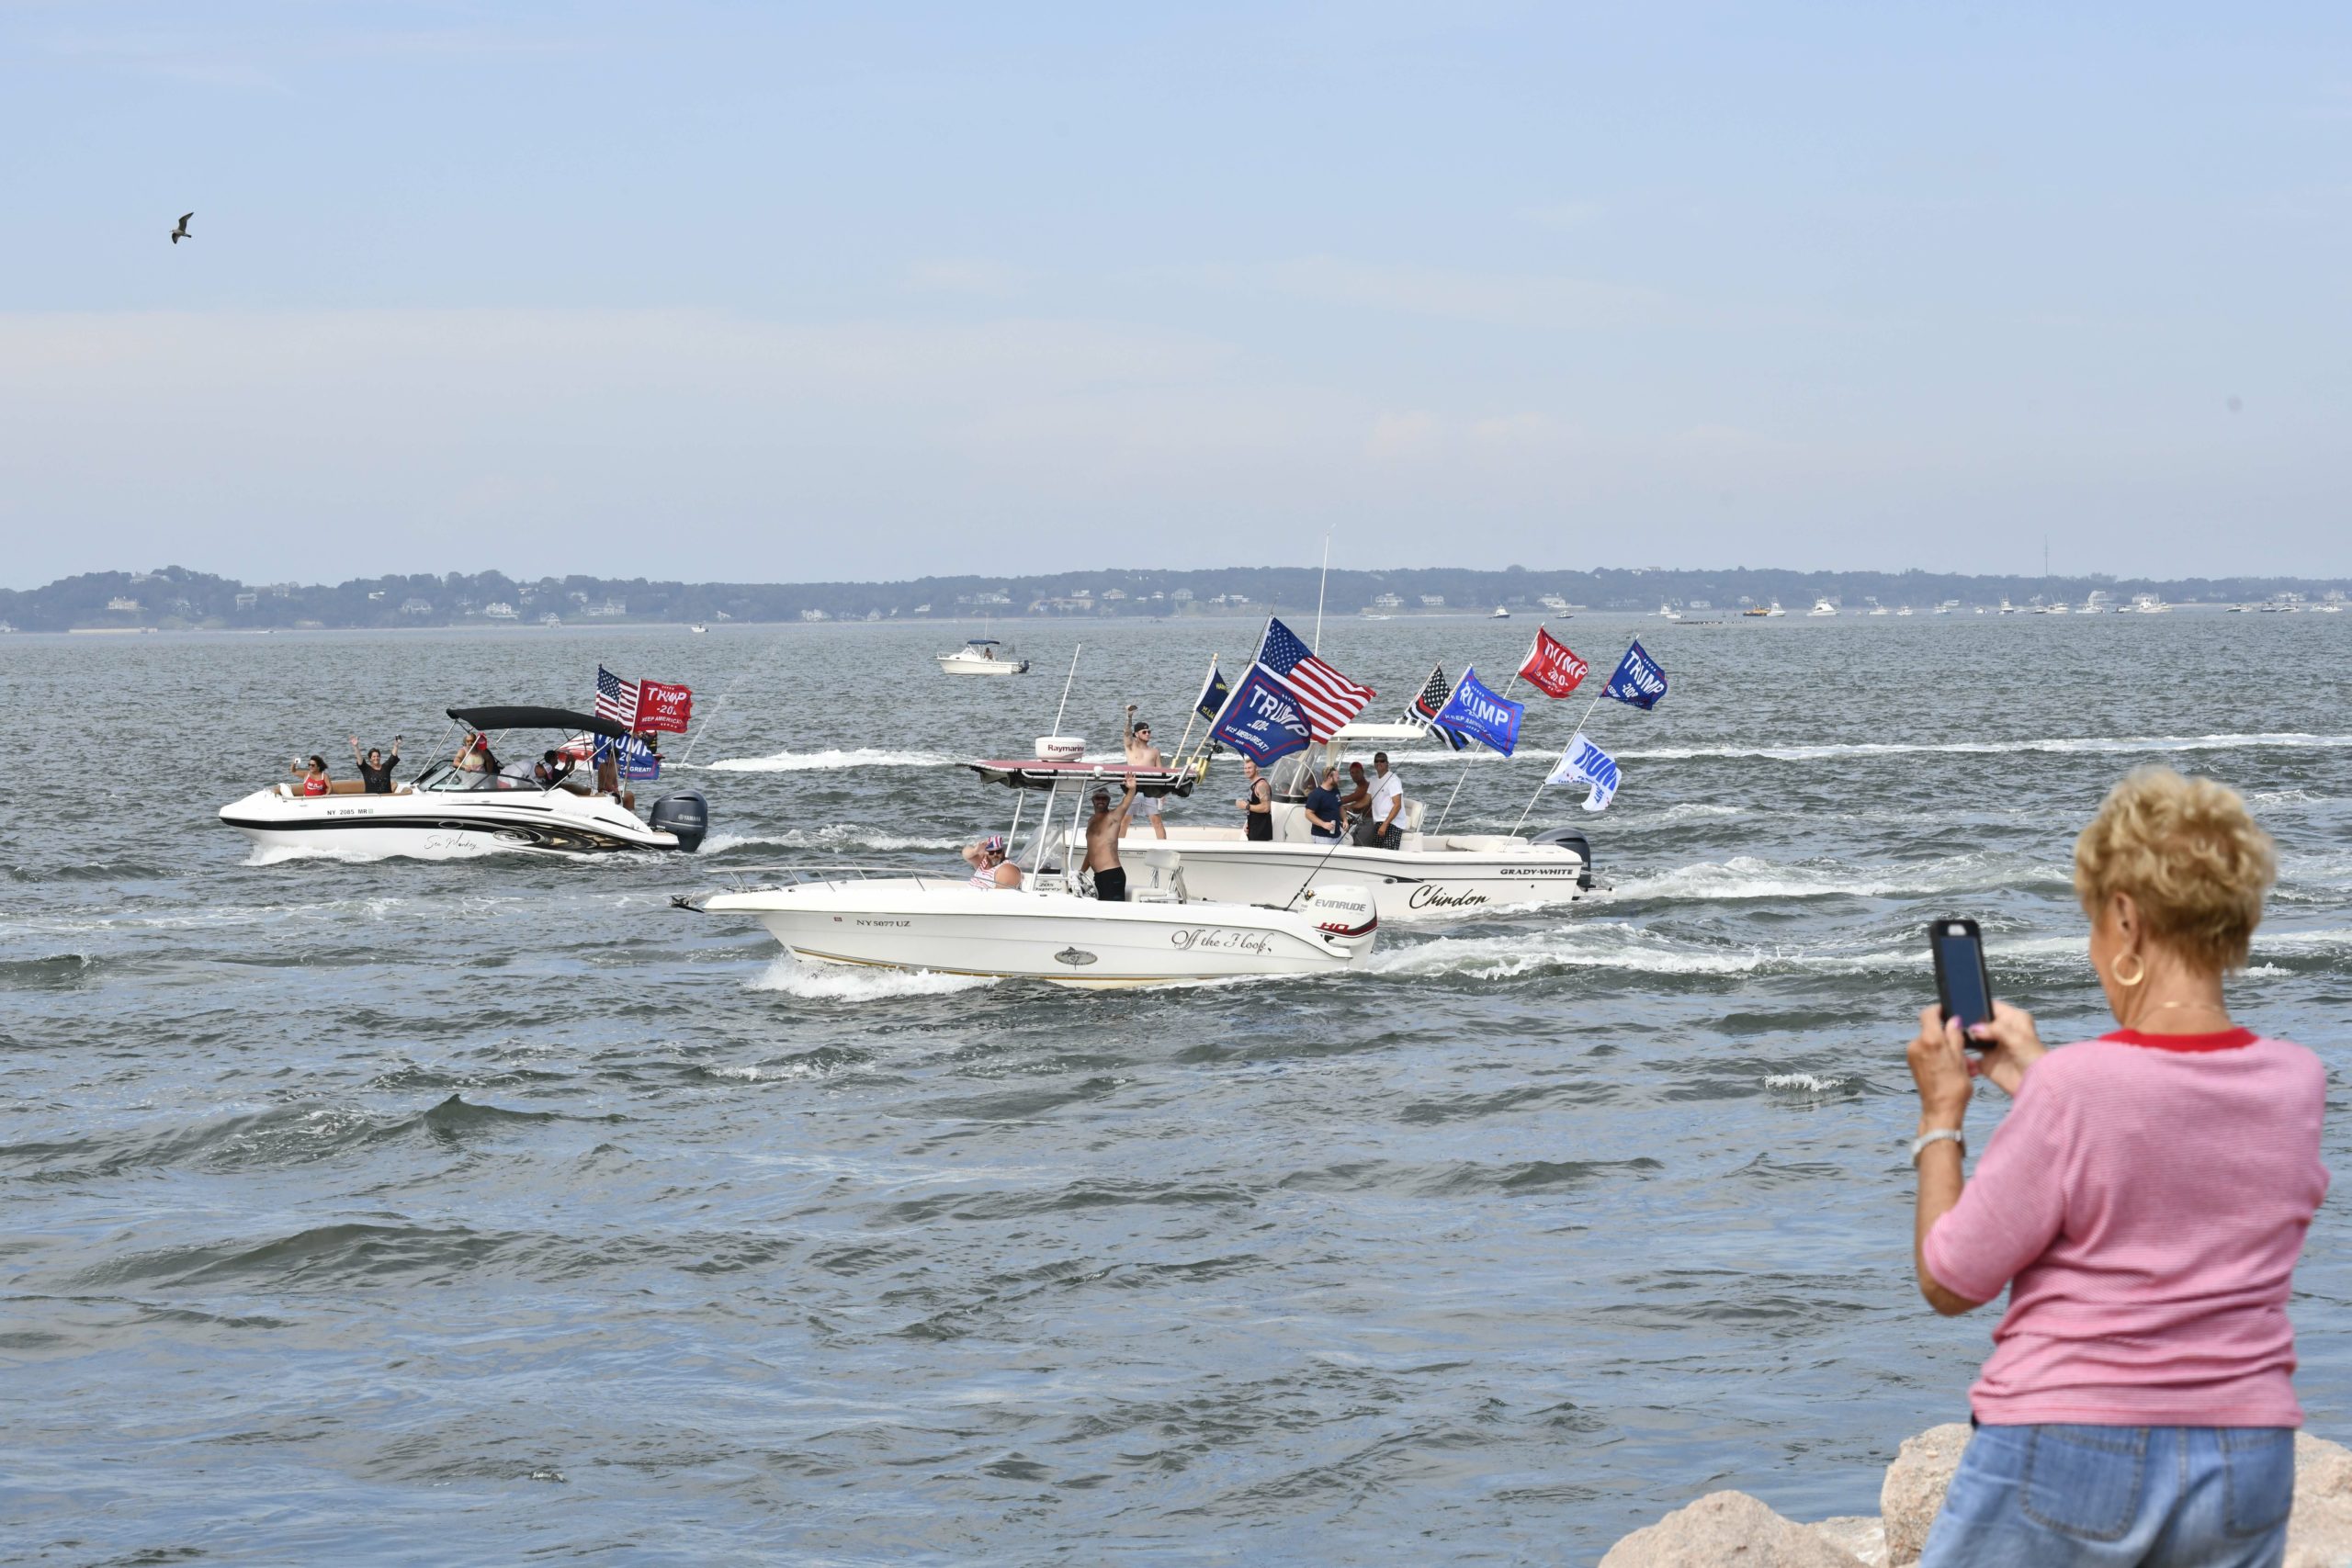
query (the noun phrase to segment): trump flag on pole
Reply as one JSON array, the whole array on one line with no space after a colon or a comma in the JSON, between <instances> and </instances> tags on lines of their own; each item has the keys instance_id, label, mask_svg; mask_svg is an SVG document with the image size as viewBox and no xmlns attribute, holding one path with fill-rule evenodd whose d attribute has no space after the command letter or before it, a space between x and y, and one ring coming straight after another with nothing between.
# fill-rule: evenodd
<instances>
[{"instance_id":1,"label":"trump flag on pole","mask_svg":"<svg viewBox=\"0 0 2352 1568\"><path fill-rule=\"evenodd\" d=\"M1493 694L1476 679L1475 667L1466 670L1434 722L1441 728L1457 731L1508 757L1513 750L1525 705Z\"/></svg>"},{"instance_id":2,"label":"trump flag on pole","mask_svg":"<svg viewBox=\"0 0 2352 1568\"><path fill-rule=\"evenodd\" d=\"M1631 645L1603 691L1604 695L1645 710L1651 709L1668 693L1668 683L1666 673L1646 653L1636 639Z\"/></svg>"},{"instance_id":3,"label":"trump flag on pole","mask_svg":"<svg viewBox=\"0 0 2352 1568\"><path fill-rule=\"evenodd\" d=\"M1548 784L1587 784L1592 787L1582 807L1590 813L1606 809L1622 779L1616 761L1590 741L1579 731L1573 737L1560 762L1545 781Z\"/></svg>"},{"instance_id":4,"label":"trump flag on pole","mask_svg":"<svg viewBox=\"0 0 2352 1568\"><path fill-rule=\"evenodd\" d=\"M638 709L633 729L644 732L661 731L682 734L688 730L693 695L689 686L645 681L639 683Z\"/></svg>"},{"instance_id":5,"label":"trump flag on pole","mask_svg":"<svg viewBox=\"0 0 2352 1568\"><path fill-rule=\"evenodd\" d=\"M1544 628L1539 627L1530 652L1517 674L1554 699L1570 696L1589 672L1589 664Z\"/></svg>"},{"instance_id":6,"label":"trump flag on pole","mask_svg":"<svg viewBox=\"0 0 2352 1568\"><path fill-rule=\"evenodd\" d=\"M1254 663L1238 684L1211 732L1212 738L1230 745L1263 768L1281 757L1308 746L1312 735L1307 716L1296 694L1277 677Z\"/></svg>"}]
</instances>

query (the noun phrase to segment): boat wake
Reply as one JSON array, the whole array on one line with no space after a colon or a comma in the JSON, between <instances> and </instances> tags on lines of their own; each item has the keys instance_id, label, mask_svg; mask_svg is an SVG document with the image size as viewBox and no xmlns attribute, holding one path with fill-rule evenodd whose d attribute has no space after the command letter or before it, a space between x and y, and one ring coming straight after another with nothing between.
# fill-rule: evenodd
<instances>
[{"instance_id":1,"label":"boat wake","mask_svg":"<svg viewBox=\"0 0 2352 1568\"><path fill-rule=\"evenodd\" d=\"M1614 753L1619 760L1766 759L1779 761L1809 761L1838 758L1934 754L1998 754L2032 752L2075 754L2129 754L2274 748L2295 749L2340 749L2352 747L2352 737L2292 732L2266 732L2191 737L2063 738L1992 741L1926 743L1880 742L1829 743L1799 746L1626 749Z\"/></svg>"},{"instance_id":2,"label":"boat wake","mask_svg":"<svg viewBox=\"0 0 2352 1568\"><path fill-rule=\"evenodd\" d=\"M787 750L763 757L724 759L706 764L710 771L750 773L794 772L890 767L931 767L954 765L961 760L943 753L865 748L796 752Z\"/></svg>"},{"instance_id":3,"label":"boat wake","mask_svg":"<svg viewBox=\"0 0 2352 1568\"><path fill-rule=\"evenodd\" d=\"M265 846L257 844L241 863L248 867L265 867L295 861L314 860L359 864L394 859L434 861L458 861L477 859L511 852L506 846L457 843L428 851L413 847L372 852L345 847L312 844Z\"/></svg>"},{"instance_id":4,"label":"boat wake","mask_svg":"<svg viewBox=\"0 0 2352 1568\"><path fill-rule=\"evenodd\" d=\"M1753 899L1792 899L1839 897L1905 897L2042 886L2065 886L2071 879L2067 867L1972 854L1911 867L1861 867L1777 863L1751 856L1737 856L1723 863L1702 863L1665 872L1620 879L1613 894L1617 900L1696 900L1716 902Z\"/></svg>"},{"instance_id":5,"label":"boat wake","mask_svg":"<svg viewBox=\"0 0 2352 1568\"><path fill-rule=\"evenodd\" d=\"M955 851L969 840L948 838L923 838L894 834L853 824L836 824L815 829L790 829L781 834L717 833L704 842L700 853L704 859L744 850L775 848L831 852L854 850L893 851Z\"/></svg>"},{"instance_id":6,"label":"boat wake","mask_svg":"<svg viewBox=\"0 0 2352 1568\"><path fill-rule=\"evenodd\" d=\"M805 999L841 1002L865 1002L947 995L987 987L999 982L989 977L874 967L805 963L786 953L773 962L767 970L748 984L748 989L783 994Z\"/></svg>"}]
</instances>

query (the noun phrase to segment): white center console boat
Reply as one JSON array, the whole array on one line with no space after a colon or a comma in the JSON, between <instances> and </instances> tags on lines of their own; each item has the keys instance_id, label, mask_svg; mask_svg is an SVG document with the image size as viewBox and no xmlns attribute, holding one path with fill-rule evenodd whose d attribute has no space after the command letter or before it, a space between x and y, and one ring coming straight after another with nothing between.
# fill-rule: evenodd
<instances>
[{"instance_id":1,"label":"white center console boat","mask_svg":"<svg viewBox=\"0 0 2352 1568\"><path fill-rule=\"evenodd\" d=\"M1367 723L1344 725L1329 740L1275 765L1272 839L1250 841L1240 828L1168 824L1166 840L1132 822L1118 849L1131 878L1144 874L1155 851L1179 852L1187 883L1194 896L1240 903L1283 903L1302 890L1338 886L1370 888L1380 919L1408 921L1531 903L1559 904L1575 901L1597 887L1586 835L1572 829L1556 829L1526 837L1498 833L1442 832L1426 824L1427 801L1408 792L1399 819L1402 834L1397 851L1312 840L1304 805L1307 779L1352 748L1362 761L1382 744L1428 743L1427 733L1415 726Z\"/></svg>"},{"instance_id":2,"label":"white center console boat","mask_svg":"<svg viewBox=\"0 0 2352 1568\"><path fill-rule=\"evenodd\" d=\"M1089 896L1081 854L1067 853L1070 826L1082 820L1095 786L1120 797L1132 776L1139 792L1160 795L1190 790L1190 773L1055 760L973 762L984 779L1045 795L1045 817L1018 888L975 885L975 879L878 867L782 867L744 874L753 884L681 896L673 902L694 912L750 916L801 959L1102 987L1259 976L1316 975L1348 971L1370 953L1378 923L1369 892L1337 883L1272 907L1203 899L1188 888L1181 855L1141 853L1125 902L1102 902Z\"/></svg>"},{"instance_id":3,"label":"white center console boat","mask_svg":"<svg viewBox=\"0 0 2352 1568\"><path fill-rule=\"evenodd\" d=\"M305 795L299 783L269 785L220 809L220 818L267 851L320 850L359 857L445 858L502 850L589 855L628 850L695 851L707 832L707 804L697 791L675 793L653 803L650 824L613 794L594 792L581 771L552 785L536 781L531 768L545 748L518 746L516 762L499 768L496 756L510 731L554 730L562 736L550 746L576 746L587 735L624 739L629 731L611 720L567 710L523 705L447 709L450 717L484 739L488 765L461 769L453 756L440 755L413 780L385 794L360 793L357 781L340 782L325 795Z\"/></svg>"},{"instance_id":4,"label":"white center console boat","mask_svg":"<svg viewBox=\"0 0 2352 1568\"><path fill-rule=\"evenodd\" d=\"M1028 660L1009 656L1010 649L1000 652L999 646L992 638L970 638L964 647L953 652L934 656L944 673L954 675L1016 675L1024 673L1031 668Z\"/></svg>"}]
</instances>

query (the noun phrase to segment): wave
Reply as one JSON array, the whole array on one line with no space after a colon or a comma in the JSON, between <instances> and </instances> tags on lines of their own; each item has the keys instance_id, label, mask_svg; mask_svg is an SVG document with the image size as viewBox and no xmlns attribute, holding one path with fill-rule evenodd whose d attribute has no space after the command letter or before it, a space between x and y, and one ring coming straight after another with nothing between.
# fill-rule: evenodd
<instances>
[{"instance_id":1,"label":"wave","mask_svg":"<svg viewBox=\"0 0 2352 1568\"><path fill-rule=\"evenodd\" d=\"M705 765L711 771L753 773L821 771L859 768L952 766L965 760L942 753L866 748L797 752L786 750L762 757L723 759Z\"/></svg>"},{"instance_id":2,"label":"wave","mask_svg":"<svg viewBox=\"0 0 2352 1568\"><path fill-rule=\"evenodd\" d=\"M853 824L836 824L815 829L790 829L781 834L728 833L715 834L704 843L700 853L707 857L749 848L778 848L831 852L854 849L883 851L956 850L970 840L946 837L928 838L894 834Z\"/></svg>"},{"instance_id":3,"label":"wave","mask_svg":"<svg viewBox=\"0 0 2352 1568\"><path fill-rule=\"evenodd\" d=\"M1830 868L1777 863L1751 856L1738 856L1723 863L1702 863L1666 872L1618 880L1613 894L1618 900L1685 899L1713 901L1839 897L1879 897L2007 888L2035 883L2063 885L2069 881L2066 870L1965 855L1914 867Z\"/></svg>"},{"instance_id":4,"label":"wave","mask_svg":"<svg viewBox=\"0 0 2352 1568\"><path fill-rule=\"evenodd\" d=\"M2168 752L2269 748L2305 749L2352 749L2352 736L2331 736L2295 732L2265 732L2193 737L2057 738L1993 741L1926 743L1876 742L1827 743L1815 745L1629 749L1613 753L1620 760L1761 759L1792 761L1888 755L2044 753L2086 754Z\"/></svg>"},{"instance_id":5,"label":"wave","mask_svg":"<svg viewBox=\"0 0 2352 1568\"><path fill-rule=\"evenodd\" d=\"M1852 1080L1843 1076L1823 1077L1809 1073L1796 1072L1767 1076L1763 1081L1766 1089L1819 1094L1830 1092L1846 1088Z\"/></svg>"},{"instance_id":6,"label":"wave","mask_svg":"<svg viewBox=\"0 0 2352 1568\"><path fill-rule=\"evenodd\" d=\"M997 985L993 977L945 974L924 970L901 970L865 966L810 964L786 953L746 987L755 991L780 993L808 1000L860 1002L947 995Z\"/></svg>"},{"instance_id":7,"label":"wave","mask_svg":"<svg viewBox=\"0 0 2352 1568\"><path fill-rule=\"evenodd\" d=\"M345 847L307 844L272 846L257 844L241 863L247 867L266 867L294 861L317 860L358 864L399 858L446 862L475 859L510 852L507 846L463 842L446 843L429 852L410 845L395 850L368 852ZM438 840L445 835L423 835Z\"/></svg>"},{"instance_id":8,"label":"wave","mask_svg":"<svg viewBox=\"0 0 2352 1568\"><path fill-rule=\"evenodd\" d=\"M1706 951L1663 942L1626 928L1596 926L1531 941L1525 935L1438 939L1406 948L1377 952L1364 966L1368 973L1404 978L1451 976L1481 981L1505 980L1567 971L1600 969L1629 974L1700 976L1925 971L1930 963L1923 942L1917 949L1835 952L1788 946Z\"/></svg>"}]
</instances>

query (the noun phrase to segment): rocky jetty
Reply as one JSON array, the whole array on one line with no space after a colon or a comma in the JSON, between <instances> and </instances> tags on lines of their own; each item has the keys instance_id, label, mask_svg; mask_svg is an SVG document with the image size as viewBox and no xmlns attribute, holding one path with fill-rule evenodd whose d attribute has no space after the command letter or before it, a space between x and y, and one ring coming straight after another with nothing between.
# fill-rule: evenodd
<instances>
[{"instance_id":1,"label":"rocky jetty","mask_svg":"<svg viewBox=\"0 0 2352 1568\"><path fill-rule=\"evenodd\" d=\"M1601 1561L1601 1568L1897 1568L1916 1562L1971 1432L1967 1424L1954 1422L1904 1441L1882 1484L1880 1516L1838 1517L1809 1524L1790 1521L1753 1496L1735 1491L1715 1492L1621 1540ZM2352 1448L2299 1433L2296 1442L2296 1493L2285 1561L2286 1568L2344 1568L2352 1563Z\"/></svg>"}]
</instances>

